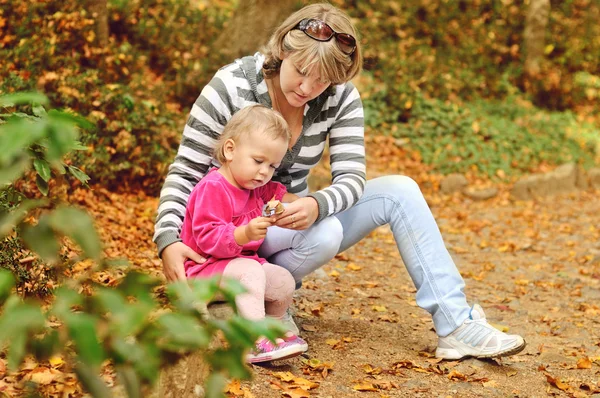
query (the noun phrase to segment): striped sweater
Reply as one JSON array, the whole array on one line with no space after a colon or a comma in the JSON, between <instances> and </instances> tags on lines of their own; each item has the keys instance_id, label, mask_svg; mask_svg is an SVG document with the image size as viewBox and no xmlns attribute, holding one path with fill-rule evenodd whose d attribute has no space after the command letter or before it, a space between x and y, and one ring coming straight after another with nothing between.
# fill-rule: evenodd
<instances>
[{"instance_id":1,"label":"striped sweater","mask_svg":"<svg viewBox=\"0 0 600 398\"><path fill-rule=\"evenodd\" d=\"M302 196L309 195L317 201L319 210L318 220L350 208L357 202L363 193L366 177L363 110L358 90L349 82L325 92L305 105L302 132L292 149L288 150L280 166L274 173L273 180L284 184L289 192ZM153 240L158 246L159 256L165 247L180 240L179 233L185 213L185 209L189 195L194 187L212 166L220 167L212 152L225 125L234 113L247 106L258 103L273 108L262 72L264 55L257 53L255 55L242 58L220 69L201 93L193 106L183 132L183 137L175 159L170 168L160 194L160 201ZM316 165L322 156L327 137L329 144L332 178L332 186L313 193L308 193L307 177L310 169Z\"/></svg>"}]
</instances>

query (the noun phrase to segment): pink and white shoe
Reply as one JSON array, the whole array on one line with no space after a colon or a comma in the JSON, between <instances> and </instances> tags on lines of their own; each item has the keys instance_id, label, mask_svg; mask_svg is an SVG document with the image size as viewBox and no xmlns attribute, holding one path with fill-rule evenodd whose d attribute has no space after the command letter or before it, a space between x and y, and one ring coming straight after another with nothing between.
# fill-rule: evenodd
<instances>
[{"instance_id":1,"label":"pink and white shoe","mask_svg":"<svg viewBox=\"0 0 600 398\"><path fill-rule=\"evenodd\" d=\"M275 344L265 338L260 339L253 350L247 355L246 359L248 363L258 363L291 358L300 355L308 350L308 345L303 339L295 335L291 334L281 339L277 339Z\"/></svg>"}]
</instances>

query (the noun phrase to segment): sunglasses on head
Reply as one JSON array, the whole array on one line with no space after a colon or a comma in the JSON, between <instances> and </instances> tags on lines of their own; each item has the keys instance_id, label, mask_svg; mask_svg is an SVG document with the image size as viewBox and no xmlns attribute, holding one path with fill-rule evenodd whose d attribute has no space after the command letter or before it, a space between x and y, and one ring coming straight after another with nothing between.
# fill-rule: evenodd
<instances>
[{"instance_id":1,"label":"sunglasses on head","mask_svg":"<svg viewBox=\"0 0 600 398\"><path fill-rule=\"evenodd\" d=\"M334 37L335 37L339 47L344 53L350 56L356 51L356 40L352 35L345 33L339 33L335 31L326 23L321 20L312 18L310 19L303 19L291 30L300 30L306 34L306 35L315 40L324 42L329 41Z\"/></svg>"}]
</instances>

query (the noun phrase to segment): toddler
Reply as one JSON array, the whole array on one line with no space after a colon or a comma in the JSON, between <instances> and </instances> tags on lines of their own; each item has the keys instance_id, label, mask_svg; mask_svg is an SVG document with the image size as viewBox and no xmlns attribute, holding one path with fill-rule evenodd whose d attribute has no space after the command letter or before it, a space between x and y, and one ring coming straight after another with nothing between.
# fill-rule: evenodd
<instances>
[{"instance_id":1,"label":"toddler","mask_svg":"<svg viewBox=\"0 0 600 398\"><path fill-rule=\"evenodd\" d=\"M294 277L284 268L270 263L256 254L266 235L268 229L277 219L271 215L263 216L263 206L272 199L287 203L297 199L296 195L288 193L283 185L270 180L286 153L290 139L290 133L286 122L280 114L262 105L253 105L244 108L234 114L225 127L215 149L215 157L222 167L212 169L203 177L190 194L182 227L181 240L207 260L202 265L189 260L184 264L187 278L208 277L217 274L237 280L247 289L247 293L237 296L236 303L241 314L246 319L259 320L267 316L278 319L283 317L291 303L295 285ZM292 332L288 332L274 344L265 338L260 338L247 358L247 362L254 363L289 358L299 355L308 349L306 342Z\"/></svg>"}]
</instances>

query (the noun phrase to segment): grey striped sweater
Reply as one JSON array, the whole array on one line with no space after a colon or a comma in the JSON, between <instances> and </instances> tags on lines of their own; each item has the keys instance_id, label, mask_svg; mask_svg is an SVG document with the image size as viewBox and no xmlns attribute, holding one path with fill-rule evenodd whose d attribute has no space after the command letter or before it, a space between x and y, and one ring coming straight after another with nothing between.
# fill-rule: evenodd
<instances>
[{"instance_id":1,"label":"grey striped sweater","mask_svg":"<svg viewBox=\"0 0 600 398\"><path fill-rule=\"evenodd\" d=\"M363 110L358 90L350 82L334 87L308 103L305 107L302 133L293 148L287 152L280 166L275 172L273 179L284 184L289 192L302 196L309 195L318 201L319 213L317 221L347 209L356 203L363 193L366 177ZM158 246L159 255L165 247L180 240L179 233L185 213L186 203L193 188L212 166L220 166L211 153L225 125L234 113L246 106L258 103L272 107L262 69L265 55L258 53L242 58L220 69L201 93L193 106L183 132L183 137L175 159L170 168L160 195L160 201L153 240ZM332 176L332 185L325 189L308 194L307 178L310 169L319 163L328 136L329 141Z\"/></svg>"}]
</instances>

